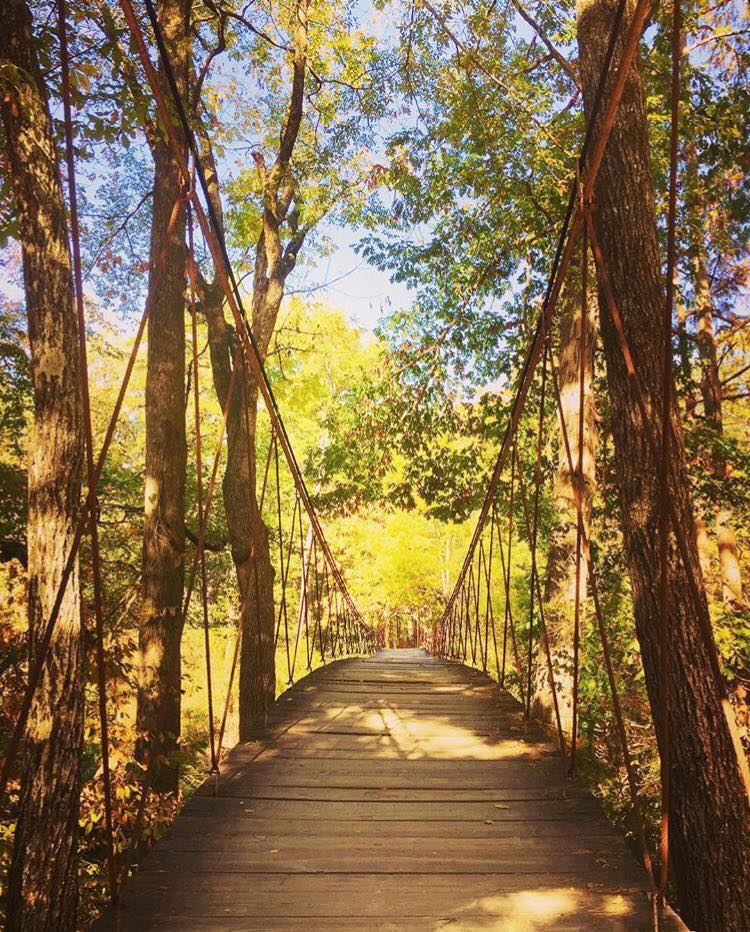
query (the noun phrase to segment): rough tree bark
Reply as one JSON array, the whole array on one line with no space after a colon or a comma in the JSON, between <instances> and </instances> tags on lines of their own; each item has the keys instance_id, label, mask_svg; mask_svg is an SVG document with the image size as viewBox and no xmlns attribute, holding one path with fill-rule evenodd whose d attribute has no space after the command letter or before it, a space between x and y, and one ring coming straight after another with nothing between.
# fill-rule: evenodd
<instances>
[{"instance_id":1,"label":"rough tree bark","mask_svg":"<svg viewBox=\"0 0 750 932\"><path fill-rule=\"evenodd\" d=\"M156 286L152 277L168 233L169 219L181 191L179 170L165 139L153 133L150 138L154 167L153 205L150 250L151 276L148 295L152 303L148 327L146 403L146 468L144 498L143 575L143 606L139 640L140 659L136 724L140 735L139 756L149 767L149 785L157 792L176 792L179 772L176 756L180 736L182 605L184 582L184 503L187 448L185 426L185 211L182 205L167 245L167 260L163 275ZM162 0L157 10L178 82L184 88L188 62L188 32L190 0Z\"/></svg>"},{"instance_id":2,"label":"rough tree bark","mask_svg":"<svg viewBox=\"0 0 750 932\"><path fill-rule=\"evenodd\" d=\"M635 618L651 708L660 743L662 739L659 631L659 462L647 439L649 431L658 436L662 401L662 340L665 293L657 233L643 85L637 61L629 76L595 188L594 223L645 398L648 423L643 423L624 365L604 292L600 290L601 330L609 384L617 478L620 489L624 544L633 594ZM668 573L670 616L669 674L670 844L672 871L683 915L691 929L739 932L747 927L747 905L750 900L750 855L745 831L750 814L744 772L726 711L711 673L713 647L700 632L709 626L707 604L702 589L693 506L689 489L678 409L673 402L671 420L676 438L669 464L669 490L689 552L690 566L684 567L671 540ZM577 0L578 42L586 113L589 117L614 15L617 0ZM692 599L687 574L691 572L701 590L700 605ZM628 2L626 23L635 4Z\"/></svg>"},{"instance_id":3,"label":"rough tree bark","mask_svg":"<svg viewBox=\"0 0 750 932\"><path fill-rule=\"evenodd\" d=\"M274 641L275 613L269 533L263 521L258 501L256 432L259 388L249 366L243 376L238 336L224 314L221 288L218 282L207 283L199 277L202 309L208 325L213 379L219 401L225 407L232 370L236 371L234 392L227 425L227 464L223 481L223 494L230 541L243 605L239 687L239 740L248 740L265 729L268 713L275 699L276 681ZM262 227L255 253L251 325L261 360L265 360L284 295L285 282L294 266L309 229L300 225L291 162L302 119L307 61L307 0L297 0L292 59L292 83L289 104L281 130L278 154L269 170L261 153L254 153L263 195ZM201 131L201 147L215 215L223 227L216 168L208 135Z\"/></svg>"},{"instance_id":4,"label":"rough tree bark","mask_svg":"<svg viewBox=\"0 0 750 932\"><path fill-rule=\"evenodd\" d=\"M703 403L705 423L711 427L716 442L711 458L712 475L720 484L727 476L727 464L721 445L723 434L722 393L714 320L714 310L707 265L705 232L700 195L697 149L694 136L688 138L685 148L685 159L689 224L689 257L693 282L695 313L697 326L697 345L701 368L700 392ZM723 600L729 607L744 608L742 579L731 509L721 506L716 515L716 536L720 567Z\"/></svg>"},{"instance_id":5,"label":"rough tree bark","mask_svg":"<svg viewBox=\"0 0 750 932\"><path fill-rule=\"evenodd\" d=\"M70 550L80 509L83 451L78 332L74 306L66 217L46 90L36 53L30 12L24 0L11 0L5 5L0 40L0 90L5 149L4 163L11 179L20 230L34 394L34 418L30 441L28 533L29 617L29 658L33 663ZM45 670L34 699L22 748L20 810L7 889L7 928L11 930L67 930L77 928L78 884L77 849L84 696L79 577L77 566L70 578L58 618Z\"/></svg>"},{"instance_id":6,"label":"rough tree bark","mask_svg":"<svg viewBox=\"0 0 750 932\"><path fill-rule=\"evenodd\" d=\"M265 359L283 298L286 279L294 267L308 229L299 226L299 210L294 201L297 193L291 170L291 160L302 120L307 62L308 23L307 18L308 0L297 0L296 21L293 39L292 84L289 105L281 133L278 154L270 171L266 166L261 153L254 153L263 193L263 223L256 249L253 285L252 328L261 357ZM243 634L239 684L240 736L249 735L264 725L267 712L275 697L275 668L273 646L273 623L268 627L265 611L255 616L255 630L248 624ZM252 376L249 380L248 405L252 433L256 424L259 387ZM252 545L258 553L266 546L267 532L260 521ZM253 442L250 447L251 460L257 460L257 451ZM282 238L282 227L287 229L289 236L285 244Z\"/></svg>"},{"instance_id":7,"label":"rough tree bark","mask_svg":"<svg viewBox=\"0 0 750 932\"><path fill-rule=\"evenodd\" d=\"M574 607L575 603L577 514L571 473L558 412L558 462L555 480L555 523L550 536L544 585L545 619L562 727L567 732L571 729L572 713ZM572 284L561 294L558 376L561 400L574 469L577 465L579 438L581 339L581 304L579 286ZM593 386L593 353L597 321L595 296L589 293L585 332L584 361L584 417L582 473L583 477L583 517L586 534L590 534L590 520L595 481L596 431ZM546 656L540 643L533 702L536 714L544 720L551 721L554 709ZM582 605L586 595L587 581L586 561L582 557L580 591Z\"/></svg>"},{"instance_id":8,"label":"rough tree bark","mask_svg":"<svg viewBox=\"0 0 750 932\"><path fill-rule=\"evenodd\" d=\"M274 647L274 569L271 559L269 535L260 511L256 444L257 398L250 397L249 368L243 369L244 360L243 351L234 327L224 318L221 288L214 283L203 291L202 308L208 325L210 354L214 387L223 410L229 404L227 423L227 458L222 488L229 537L243 608L240 622L242 626L241 671L248 668L251 656L265 679L250 697L250 705L240 707L240 740L247 740L264 727L267 714L274 699L276 685ZM234 388L229 399L229 386L234 373Z\"/></svg>"}]
</instances>

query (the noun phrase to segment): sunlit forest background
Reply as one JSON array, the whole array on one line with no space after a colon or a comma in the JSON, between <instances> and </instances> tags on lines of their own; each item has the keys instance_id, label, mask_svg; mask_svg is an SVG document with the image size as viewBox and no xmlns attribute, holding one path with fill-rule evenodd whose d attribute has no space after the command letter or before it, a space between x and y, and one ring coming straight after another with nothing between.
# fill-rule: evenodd
<instances>
[{"instance_id":1,"label":"sunlit forest background","mask_svg":"<svg viewBox=\"0 0 750 932\"><path fill-rule=\"evenodd\" d=\"M539 306L583 124L578 90L569 70L575 57L574 10L568 2L433 4L313 0L308 95L293 166L306 234L290 276L267 357L267 368L304 475L353 598L363 617L392 646L428 645L463 560L501 437L520 358ZM739 3L695 0L686 12L678 286L674 349L678 392L701 535L701 554L716 638L745 736L750 675L750 612L746 598L750 559L750 334L748 309L747 86L748 20ZM153 169L143 128L147 104L134 80L120 21L107 3L84 0L73 7L73 64L95 447L100 446L145 299ZM290 12L274 0L218 7L196 0L193 9L196 74L217 45L217 8L228 40L202 74L203 120L219 169L229 248L245 294L250 295L262 197L257 154L274 151L287 104ZM99 490L109 684L118 846L125 851L137 812L138 776L132 766L143 528L146 349L140 353ZM20 256L9 188L0 186L3 291L0 313L0 749L18 712L25 676L26 585L25 562L27 451L32 402ZM604 361L595 347L593 389L597 438L591 533L638 778L650 805L650 831L656 832L658 766L621 543ZM581 706L584 768L613 821L629 834L633 827L602 660L589 608L584 630ZM183 713L179 796L151 796L146 813L146 839L158 838L206 775L208 728L200 599L192 600L183 640ZM207 532L208 595L215 692L224 698L240 606L220 493ZM103 813L91 626L82 828L87 916L97 912L105 892ZM668 42L658 8L642 47L659 215L663 219L666 191ZM213 387L205 319L197 328L205 484L223 417ZM557 521L555 483L559 452L555 403L547 397L539 549L543 556ZM521 649L527 644L531 561L519 511L512 551L511 590ZM57 131L61 134L55 31L47 2L33 3ZM188 559L197 539L195 432L188 384L185 389L188 444L186 516ZM537 395L521 425L519 455L529 485L533 474ZM0 876L10 856L14 801L0 824ZM705 412L710 366L722 389L720 421ZM261 410L257 453L261 469L269 454L269 421ZM263 506L277 562L275 498L269 494ZM82 552L85 616L90 616L91 583L86 540ZM277 694L288 687L287 658L278 645ZM231 701L225 748L237 741L236 698ZM282 474L281 499L287 518L294 504L291 481ZM316 653L297 658L295 681L321 660ZM493 616L501 623L505 602L500 584L492 593ZM296 611L301 571L293 564L288 588ZM199 261L209 269L205 246L199 243ZM365 308L360 295L379 291Z\"/></svg>"}]
</instances>

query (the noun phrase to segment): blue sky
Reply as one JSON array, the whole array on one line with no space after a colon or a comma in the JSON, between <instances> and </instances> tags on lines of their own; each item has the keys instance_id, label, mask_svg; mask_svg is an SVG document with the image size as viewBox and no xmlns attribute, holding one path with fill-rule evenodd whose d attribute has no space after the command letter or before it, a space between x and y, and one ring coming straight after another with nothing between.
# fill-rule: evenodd
<instances>
[{"instance_id":1,"label":"blue sky","mask_svg":"<svg viewBox=\"0 0 750 932\"><path fill-rule=\"evenodd\" d=\"M310 257L300 275L296 276L290 290L324 302L341 311L351 324L372 333L380 317L395 307L403 307L412 302L414 295L405 286L390 281L389 273L381 271L365 262L353 249L359 234L350 228L328 225L324 232L334 246L329 256L321 257ZM12 262L13 272L9 273L4 264L0 265L0 293L14 302L24 300L23 290L16 279L18 266Z\"/></svg>"},{"instance_id":2,"label":"blue sky","mask_svg":"<svg viewBox=\"0 0 750 932\"><path fill-rule=\"evenodd\" d=\"M410 304L414 296L404 285L390 281L390 275L369 264L353 250L359 236L356 230L328 224L323 231L334 247L328 256L309 259L303 271L290 286L290 290L322 301L342 311L352 324L372 333L380 317L394 308Z\"/></svg>"}]
</instances>

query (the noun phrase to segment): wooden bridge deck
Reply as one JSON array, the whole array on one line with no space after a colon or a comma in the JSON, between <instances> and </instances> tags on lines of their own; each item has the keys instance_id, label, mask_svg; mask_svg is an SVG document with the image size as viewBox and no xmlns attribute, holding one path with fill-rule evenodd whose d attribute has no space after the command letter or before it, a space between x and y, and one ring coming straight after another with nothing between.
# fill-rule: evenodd
<instances>
[{"instance_id":1,"label":"wooden bridge deck","mask_svg":"<svg viewBox=\"0 0 750 932\"><path fill-rule=\"evenodd\" d=\"M431 659L421 650L389 650L370 659L339 661L312 674L280 698L267 741L237 746L225 763L219 797L207 787L189 801L170 833L155 848L122 893L123 906L100 921L98 929L147 930L405 930L451 929L548 930L646 930L652 927L644 873L620 837L608 827L596 801L579 783L565 779L565 765L539 728L525 728L518 703L484 676L460 665Z\"/></svg>"}]
</instances>

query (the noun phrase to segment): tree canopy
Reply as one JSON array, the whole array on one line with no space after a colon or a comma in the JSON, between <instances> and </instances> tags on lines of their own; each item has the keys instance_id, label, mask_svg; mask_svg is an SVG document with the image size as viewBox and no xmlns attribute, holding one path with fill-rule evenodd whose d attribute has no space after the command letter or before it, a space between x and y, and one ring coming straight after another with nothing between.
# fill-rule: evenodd
<instances>
[{"instance_id":1,"label":"tree canopy","mask_svg":"<svg viewBox=\"0 0 750 932\"><path fill-rule=\"evenodd\" d=\"M586 87L578 10L568 2L505 0L501 3L326 0L188 0L157 4L159 17L181 16L172 48L218 225L307 489L361 615L388 644L440 631L485 495L541 310L586 127ZM690 0L682 10L673 362L679 443L683 443L701 572L724 679L748 750L750 667L750 391L748 142L750 45L746 14L732 0ZM502 582L485 599L497 629L516 617L519 652L536 666L527 683L549 713L534 602L543 602L559 675L568 677L572 660L562 645L572 630L578 481L585 483L585 518L628 728L634 735L634 768L647 804L647 835L658 834L659 753L638 606L624 474L621 413L614 409L602 269L577 243L544 352L544 372L530 386L511 457L499 477L485 562ZM186 378L174 386L188 466L173 460L186 488L162 535L175 548L176 616L181 614L191 562L206 544L207 644L213 645L217 682L228 691L229 734L243 734L244 688L232 679L235 630L262 637L261 621L246 618L252 589L247 560L265 560L271 690L275 697L299 671L282 658L279 636L288 576L292 614L307 610L320 574L306 575L313 552L293 475L273 464L279 447L257 377L247 379L240 329L229 311L208 244L196 224L193 262L184 209L164 269L174 278L172 314L183 337L169 348ZM149 295L168 303L157 261L163 229L158 197L168 185L185 188L120 5L84 0L68 9L70 73L94 450L100 449ZM142 586L150 561L143 516L159 405L153 332L136 362L97 492L107 683L117 698L110 713L118 854L126 851L144 765L142 719L143 621L153 600ZM13 111L8 103L0 133L0 553L0 688L5 698L0 744L6 750L24 690L26 607L36 587L29 501L41 376L28 274L31 258L13 148ZM614 821L633 838L637 830L600 650L589 580L584 570L580 729L583 767ZM208 713L202 663L204 612L196 589L177 642L176 793L155 793L144 810L147 841L159 836L206 770ZM80 560L85 663L81 814L86 917L101 909L105 885L104 791L99 766L94 664L96 599L89 538L84 535ZM671 5L655 7L640 44L649 179L659 250L666 256L669 204ZM13 0L30 24L30 45L51 119L49 144L57 155L63 214L70 211L57 5L46 0ZM365 327L348 308L346 288L369 290L380 282L388 298ZM17 781L0 826L0 871L10 861L20 793ZM327 267L346 242L360 261L335 290ZM27 78L0 47L0 81L8 101ZM564 425L586 434L585 462L568 468ZM193 351L197 357L202 465L193 420ZM144 8L136 5L155 62L159 56ZM218 488L202 540L204 491ZM525 679L509 667L507 686L522 699ZM537 495L533 535L521 489ZM238 451L249 458L250 473L237 471ZM558 410L551 383L559 376L562 401Z\"/></svg>"}]
</instances>

